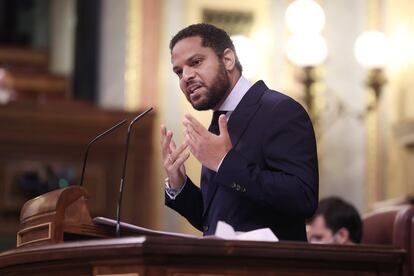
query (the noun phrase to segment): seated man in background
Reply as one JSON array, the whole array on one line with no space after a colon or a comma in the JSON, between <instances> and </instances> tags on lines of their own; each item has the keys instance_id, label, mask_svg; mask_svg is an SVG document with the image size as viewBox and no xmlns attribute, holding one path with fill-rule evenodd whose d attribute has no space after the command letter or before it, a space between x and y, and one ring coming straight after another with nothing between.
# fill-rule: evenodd
<instances>
[{"instance_id":1,"label":"seated man in background","mask_svg":"<svg viewBox=\"0 0 414 276\"><path fill-rule=\"evenodd\" d=\"M362 236L362 221L360 215L354 206L343 200L337 197L329 197L320 201L317 209L313 217L308 221L308 241L312 243L324 243L347 244L351 244L360 243Z\"/></svg>"}]
</instances>

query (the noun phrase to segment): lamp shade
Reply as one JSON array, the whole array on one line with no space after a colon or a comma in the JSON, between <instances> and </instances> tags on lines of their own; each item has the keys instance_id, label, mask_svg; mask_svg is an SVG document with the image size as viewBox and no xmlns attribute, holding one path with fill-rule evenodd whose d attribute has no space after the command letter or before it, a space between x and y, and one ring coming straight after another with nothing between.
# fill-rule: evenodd
<instances>
[{"instance_id":1,"label":"lamp shade","mask_svg":"<svg viewBox=\"0 0 414 276\"><path fill-rule=\"evenodd\" d=\"M288 30L294 34L319 34L322 30L324 26L325 22L325 15L323 10L319 4L312 0L296 0L291 3L288 7L285 14L285 20Z\"/></svg>"},{"instance_id":2,"label":"lamp shade","mask_svg":"<svg viewBox=\"0 0 414 276\"><path fill-rule=\"evenodd\" d=\"M383 68L389 63L391 55L391 43L388 37L384 34L378 31L368 31L361 34L357 39L354 46L354 53L358 63L365 67L370 69L377 68Z\"/></svg>"},{"instance_id":3,"label":"lamp shade","mask_svg":"<svg viewBox=\"0 0 414 276\"><path fill-rule=\"evenodd\" d=\"M327 47L326 43L324 39L321 35L313 34L315 35L294 35L289 38L286 51L288 59L294 64L298 66L304 67L311 66L316 66L322 64L325 60L327 56Z\"/></svg>"}]
</instances>

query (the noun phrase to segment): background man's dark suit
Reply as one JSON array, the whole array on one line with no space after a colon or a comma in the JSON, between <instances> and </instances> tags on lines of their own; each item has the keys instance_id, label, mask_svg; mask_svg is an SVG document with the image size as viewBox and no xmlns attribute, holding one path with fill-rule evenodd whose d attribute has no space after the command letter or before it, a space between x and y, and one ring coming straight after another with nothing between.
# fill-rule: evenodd
<instances>
[{"instance_id":1,"label":"background man's dark suit","mask_svg":"<svg viewBox=\"0 0 414 276\"><path fill-rule=\"evenodd\" d=\"M214 234L217 223L220 219L233 226L236 231L246 231L268 227L282 240L306 240L305 219L311 216L317 207L318 195L318 169L315 137L310 119L302 106L287 96L267 88L263 81L259 81L250 88L229 118L228 127L233 147L224 159L217 173L202 167L201 190L188 178L181 193L173 200L166 195L166 204L184 216L195 227L207 235Z\"/></svg>"}]
</instances>

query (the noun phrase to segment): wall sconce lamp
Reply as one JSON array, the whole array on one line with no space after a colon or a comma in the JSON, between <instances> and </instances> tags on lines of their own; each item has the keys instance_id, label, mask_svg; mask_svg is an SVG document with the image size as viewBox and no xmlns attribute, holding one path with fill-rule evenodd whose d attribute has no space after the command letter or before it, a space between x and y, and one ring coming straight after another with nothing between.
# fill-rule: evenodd
<instances>
[{"instance_id":1,"label":"wall sconce lamp","mask_svg":"<svg viewBox=\"0 0 414 276\"><path fill-rule=\"evenodd\" d=\"M383 33L376 31L368 31L361 34L357 39L354 46L355 57L360 65L369 70L366 84L370 89L373 97L370 97L366 110L361 114L360 118L367 119L367 131L366 135L367 139L367 180L368 190L372 191L374 200L381 199L384 188L384 180L382 174L384 162L382 158L385 149L382 140L382 127L380 113L378 109L383 87L386 82L383 70L390 61L391 53L391 43L388 37Z\"/></svg>"},{"instance_id":2,"label":"wall sconce lamp","mask_svg":"<svg viewBox=\"0 0 414 276\"><path fill-rule=\"evenodd\" d=\"M301 68L303 72L303 76L299 79L304 87L304 102L311 118L315 124L318 116L314 106L314 96L312 87L316 80L315 73L315 68L323 63L327 56L327 46L325 40L320 34L324 26L325 20L325 15L323 10L319 4L312 0L294 0L288 7L285 14L285 22L292 35L289 39L287 44L286 53L289 60L295 65Z\"/></svg>"},{"instance_id":3,"label":"wall sconce lamp","mask_svg":"<svg viewBox=\"0 0 414 276\"><path fill-rule=\"evenodd\" d=\"M314 95L312 87L317 80L315 73L315 68L323 63L327 56L327 48L325 40L319 35L311 35L307 36L295 35L289 39L287 46L287 57L291 62L302 69L303 75L299 78L304 88L304 101L312 118L316 118L316 112L314 108Z\"/></svg>"},{"instance_id":4,"label":"wall sconce lamp","mask_svg":"<svg viewBox=\"0 0 414 276\"><path fill-rule=\"evenodd\" d=\"M360 65L369 70L366 85L374 92L374 100L368 104L367 112L377 109L382 92L382 88L386 83L386 78L383 71L390 61L391 51L391 43L388 37L383 33L376 31L368 31L361 34L356 40L354 48L355 57Z\"/></svg>"}]
</instances>

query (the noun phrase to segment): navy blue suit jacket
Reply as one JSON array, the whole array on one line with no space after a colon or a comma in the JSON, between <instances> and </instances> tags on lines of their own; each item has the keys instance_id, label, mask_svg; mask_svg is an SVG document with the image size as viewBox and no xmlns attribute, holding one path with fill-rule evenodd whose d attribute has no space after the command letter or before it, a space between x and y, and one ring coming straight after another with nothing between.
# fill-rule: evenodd
<instances>
[{"instance_id":1,"label":"navy blue suit jacket","mask_svg":"<svg viewBox=\"0 0 414 276\"><path fill-rule=\"evenodd\" d=\"M229 118L228 127L233 147L224 159L217 173L203 167L202 172L200 189L188 177L182 192L173 201L166 195L165 200L167 205L181 214L195 227L206 235L214 234L217 222L221 220L233 226L236 231L248 231L260 228L269 227L280 240L306 240L305 219L312 216L317 206L318 198L318 166L315 137L311 121L301 105L289 97L278 92L271 90L260 80L250 88Z\"/></svg>"}]
</instances>

